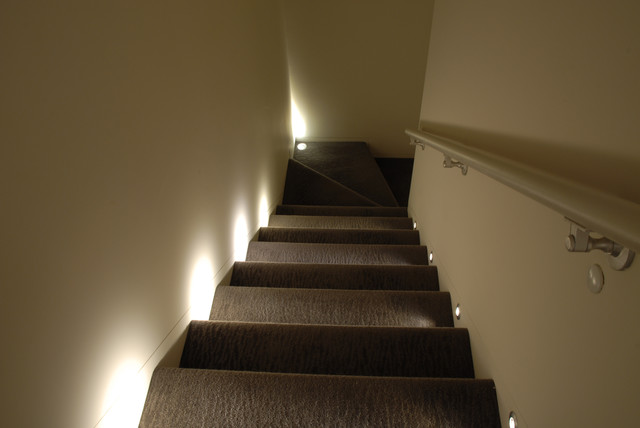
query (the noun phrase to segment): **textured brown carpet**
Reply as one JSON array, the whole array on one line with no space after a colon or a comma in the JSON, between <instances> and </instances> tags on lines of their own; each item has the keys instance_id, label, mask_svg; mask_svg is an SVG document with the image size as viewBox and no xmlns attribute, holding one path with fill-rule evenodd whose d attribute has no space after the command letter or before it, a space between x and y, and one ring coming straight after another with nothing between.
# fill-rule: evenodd
<instances>
[{"instance_id":1,"label":"textured brown carpet","mask_svg":"<svg viewBox=\"0 0 640 428\"><path fill-rule=\"evenodd\" d=\"M362 142L307 142L305 150L294 150L294 159L308 167L338 182L382 206L399 206L375 159L371 155L366 144Z\"/></svg>"},{"instance_id":2,"label":"textured brown carpet","mask_svg":"<svg viewBox=\"0 0 640 428\"><path fill-rule=\"evenodd\" d=\"M193 321L190 326L185 345L180 366L186 368L251 371L372 376L431 377L474 378L474 373L467 330L447 328L415 328L257 323L206 321ZM423 355L432 355L427 360Z\"/></svg>"},{"instance_id":3,"label":"textured brown carpet","mask_svg":"<svg viewBox=\"0 0 640 428\"><path fill-rule=\"evenodd\" d=\"M400 206L407 206L408 204L414 161L413 158L374 158Z\"/></svg>"},{"instance_id":4,"label":"textured brown carpet","mask_svg":"<svg viewBox=\"0 0 640 428\"><path fill-rule=\"evenodd\" d=\"M436 266L428 266L427 251L404 208L375 207L371 199L384 202L389 190L374 179L361 181L361 171L352 166L367 164L352 156L367 146L350 144L343 147L348 156L340 158L340 145L325 145L306 161L335 178L331 179L292 160L289 166L284 204L278 207L269 227L262 228L247 250L247 261L234 264L229 286L218 285L208 321L191 321L179 368L158 368L154 373L140 423L140 427L497 427L501 426L493 381L475 379L469 335L466 329L454 328L450 293L439 292ZM351 189L365 184L366 197ZM350 188L333 180L338 178L346 181Z\"/></svg>"},{"instance_id":5,"label":"textured brown carpet","mask_svg":"<svg viewBox=\"0 0 640 428\"><path fill-rule=\"evenodd\" d=\"M488 380L375 377L312 375L165 368L156 370L150 386L146 409L142 416L140 427L231 427L235 428L260 427L406 427L439 428L448 427L471 428L500 428L493 381Z\"/></svg>"},{"instance_id":6,"label":"textured brown carpet","mask_svg":"<svg viewBox=\"0 0 640 428\"><path fill-rule=\"evenodd\" d=\"M246 261L255 261L288 262L313 263L362 264L419 265L428 265L427 247L414 245L376 245L354 244L327 244L305 243L269 242L254 241L249 244Z\"/></svg>"},{"instance_id":7,"label":"textured brown carpet","mask_svg":"<svg viewBox=\"0 0 640 428\"><path fill-rule=\"evenodd\" d=\"M404 217L408 216L407 207L383 207L361 206L323 206L301 205L278 205L274 214L283 215L327 216L365 216L388 217Z\"/></svg>"},{"instance_id":8,"label":"textured brown carpet","mask_svg":"<svg viewBox=\"0 0 640 428\"><path fill-rule=\"evenodd\" d=\"M232 320L252 322L299 323L420 327L453 326L450 295L446 293L429 291L396 291L382 290L376 291L279 288L218 286L213 304L210 319L215 320Z\"/></svg>"},{"instance_id":9,"label":"textured brown carpet","mask_svg":"<svg viewBox=\"0 0 640 428\"><path fill-rule=\"evenodd\" d=\"M407 217L382 217L330 216L279 215L271 215L269 221L269 226L273 227L312 228L349 229L413 229L413 220Z\"/></svg>"},{"instance_id":10,"label":"textured brown carpet","mask_svg":"<svg viewBox=\"0 0 640 428\"><path fill-rule=\"evenodd\" d=\"M289 160L285 185L283 200L283 204L324 205L331 205L348 206L352 205L369 206L375 206L380 205L375 202L341 184L294 160Z\"/></svg>"},{"instance_id":11,"label":"textured brown carpet","mask_svg":"<svg viewBox=\"0 0 640 428\"><path fill-rule=\"evenodd\" d=\"M334 289L379 290L439 291L438 275L436 266L417 265L386 265L336 264L301 263L277 263L257 261L238 262L234 264L230 285L239 286L252 286L290 288L315 288Z\"/></svg>"},{"instance_id":12,"label":"textured brown carpet","mask_svg":"<svg viewBox=\"0 0 640 428\"><path fill-rule=\"evenodd\" d=\"M268 242L321 243L366 244L411 245L420 245L419 231L415 230L398 230L386 229L382 230L360 229L332 229L268 227L264 227L259 230L258 237L259 241Z\"/></svg>"}]
</instances>

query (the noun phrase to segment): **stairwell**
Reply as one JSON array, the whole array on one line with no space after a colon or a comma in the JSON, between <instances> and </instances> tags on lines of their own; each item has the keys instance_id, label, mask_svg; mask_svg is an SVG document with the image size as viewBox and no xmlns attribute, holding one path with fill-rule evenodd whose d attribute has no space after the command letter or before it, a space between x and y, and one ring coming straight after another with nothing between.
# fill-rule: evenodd
<instances>
[{"instance_id":1,"label":"stairwell","mask_svg":"<svg viewBox=\"0 0 640 428\"><path fill-rule=\"evenodd\" d=\"M427 252L404 207L399 207L365 143L307 143L306 151L297 149L289 162L283 202L248 247L246 261L234 264L230 285L218 285L209 321L194 321L190 324L179 368L158 368L154 373L140 423L140 427L386 426L391 427L500 427L494 381L475 378L468 332L454 326L449 293L439 291L436 266L429 266Z\"/></svg>"}]
</instances>

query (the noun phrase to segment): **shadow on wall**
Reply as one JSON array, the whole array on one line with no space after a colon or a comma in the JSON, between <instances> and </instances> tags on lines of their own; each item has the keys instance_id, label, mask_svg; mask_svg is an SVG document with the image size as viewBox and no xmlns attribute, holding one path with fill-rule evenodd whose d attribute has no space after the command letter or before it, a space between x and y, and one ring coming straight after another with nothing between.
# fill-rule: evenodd
<instances>
[{"instance_id":1,"label":"shadow on wall","mask_svg":"<svg viewBox=\"0 0 640 428\"><path fill-rule=\"evenodd\" d=\"M639 180L640 160L632 158L626 158L605 152L595 151L589 148L577 148L561 141L543 141L505 134L489 132L480 129L459 127L436 122L420 121L420 128L426 132L431 132L492 153L582 184L636 203L640 203L640 188L637 184Z\"/></svg>"}]
</instances>

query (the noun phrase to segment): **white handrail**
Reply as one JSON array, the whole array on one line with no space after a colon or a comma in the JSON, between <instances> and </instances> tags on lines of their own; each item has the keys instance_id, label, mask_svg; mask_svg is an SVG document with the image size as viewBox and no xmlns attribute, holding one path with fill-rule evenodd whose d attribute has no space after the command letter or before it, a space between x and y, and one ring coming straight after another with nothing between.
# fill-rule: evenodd
<instances>
[{"instance_id":1,"label":"white handrail","mask_svg":"<svg viewBox=\"0 0 640 428\"><path fill-rule=\"evenodd\" d=\"M404 132L410 136L413 144L425 144L462 163L526 195L590 230L603 235L635 251L640 251L640 205L638 204L550 173L482 150L465 145L460 142L422 131L408 129Z\"/></svg>"}]
</instances>

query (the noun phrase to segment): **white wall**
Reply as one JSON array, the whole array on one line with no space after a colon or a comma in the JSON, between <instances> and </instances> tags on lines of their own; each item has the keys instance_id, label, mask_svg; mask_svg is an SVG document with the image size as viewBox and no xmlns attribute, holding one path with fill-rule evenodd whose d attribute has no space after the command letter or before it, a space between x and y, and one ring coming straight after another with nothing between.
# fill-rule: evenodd
<instances>
[{"instance_id":1,"label":"white wall","mask_svg":"<svg viewBox=\"0 0 640 428\"><path fill-rule=\"evenodd\" d=\"M243 0L239 1L137 2L122 1L4 2L0 8L0 201L0 265L2 336L0 399L3 426L51 427L135 426L151 371L187 325L196 303L210 304L214 283L230 268L237 240L241 250L258 226L259 216L280 200L290 144L289 89L281 11L276 1Z\"/></svg>"},{"instance_id":2,"label":"white wall","mask_svg":"<svg viewBox=\"0 0 640 428\"><path fill-rule=\"evenodd\" d=\"M413 153L404 136L404 129L416 126L420 108L420 96L422 92L433 0L284 0L292 94L307 126L307 136L311 138L362 140L368 142L375 156L412 157Z\"/></svg>"},{"instance_id":3,"label":"white wall","mask_svg":"<svg viewBox=\"0 0 640 428\"><path fill-rule=\"evenodd\" d=\"M586 254L567 253L562 244L570 226L561 215L472 170L464 178L458 170L442 169L442 155L432 149L417 149L409 208L416 219L424 241L434 253L443 289L451 291L454 306L459 301L464 311L458 326L469 327L477 376L495 378L504 427L510 410L518 412L520 427L589 427L634 425L640 415L638 384L640 380L640 326L634 303L640 301L640 268L638 259L630 269L621 273L610 269L605 255L597 252ZM640 159L636 118L640 112L639 8L635 2L592 3L577 2L436 1L421 115L422 127L586 183L637 202ZM591 294L586 287L587 270L593 262L603 266L606 286L600 295ZM578 159L583 163L560 163Z\"/></svg>"}]
</instances>

